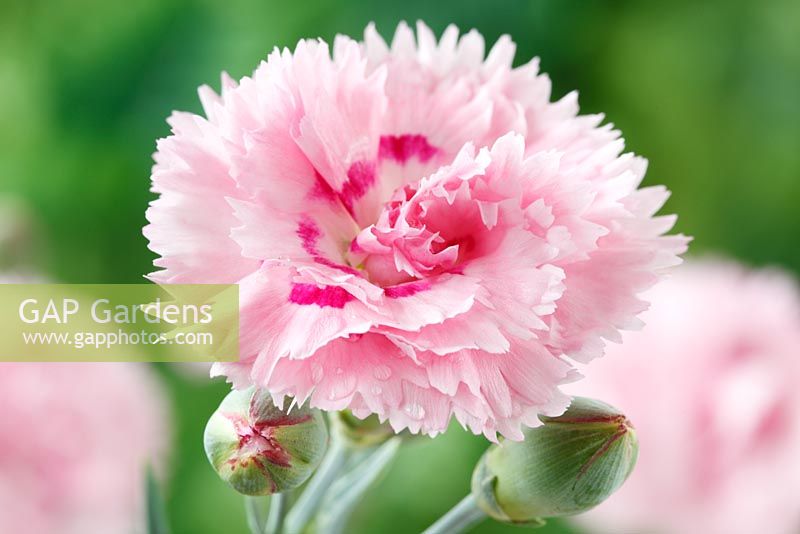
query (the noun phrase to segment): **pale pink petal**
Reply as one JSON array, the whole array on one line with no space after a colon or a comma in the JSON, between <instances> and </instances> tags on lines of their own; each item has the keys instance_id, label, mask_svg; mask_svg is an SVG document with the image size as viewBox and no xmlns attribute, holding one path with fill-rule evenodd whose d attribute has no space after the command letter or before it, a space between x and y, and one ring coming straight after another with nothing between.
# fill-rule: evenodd
<instances>
[{"instance_id":1,"label":"pale pink petal","mask_svg":"<svg viewBox=\"0 0 800 534\"><path fill-rule=\"evenodd\" d=\"M634 423L641 448L635 471L617 494L581 518L580 523L590 532L602 533L659 531L666 534L749 533L763 531L779 534L796 533L800 527L800 511L795 498L800 490L800 469L795 459L800 445L800 392L796 386L800 373L800 292L795 281L784 273L773 271L750 271L730 261L697 260L680 267L671 278L645 294L654 305L642 316L647 324L641 332L625 333L623 345L609 347L607 356L588 367L585 379L569 387L570 393L600 397L621 409Z\"/></svg>"}]
</instances>

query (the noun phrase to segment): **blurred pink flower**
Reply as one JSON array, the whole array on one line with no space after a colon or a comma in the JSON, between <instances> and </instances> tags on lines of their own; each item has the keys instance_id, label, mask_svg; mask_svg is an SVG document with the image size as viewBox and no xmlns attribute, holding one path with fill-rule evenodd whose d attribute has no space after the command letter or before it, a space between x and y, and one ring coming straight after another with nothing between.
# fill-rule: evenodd
<instances>
[{"instance_id":1,"label":"blurred pink flower","mask_svg":"<svg viewBox=\"0 0 800 534\"><path fill-rule=\"evenodd\" d=\"M607 356L593 365L587 379L570 387L570 393L593 396L619 407L634 423L640 442L639 463L622 489L593 511L578 518L591 532L612 533L714 534L793 533L800 531L800 464L797 459L800 439L800 291L785 274L771 271L748 272L735 264L719 262L690 262L676 271L675 277L646 293L654 306L643 316L647 326L640 332L625 334L623 344L609 349Z\"/></svg>"},{"instance_id":2,"label":"blurred pink flower","mask_svg":"<svg viewBox=\"0 0 800 534\"><path fill-rule=\"evenodd\" d=\"M152 180L159 197L148 210L145 234L160 257L154 281L178 283L239 283L241 288L241 359L215 368L239 387L254 383L269 388L278 404L287 396L326 410L349 408L360 418L373 412L396 428L435 435L445 430L452 416L476 433L521 438L520 425L538 425L537 414L560 414L569 400L557 387L574 376L569 358L585 361L602 353L605 339L618 339L618 329L638 326L636 315L647 307L636 294L656 282L660 270L678 263L687 240L681 236L664 237L675 217L653 217L669 195L662 186L637 190L645 171L645 160L623 152L623 139L599 115L579 117L575 93L550 104L550 81L538 72L537 61L512 70L514 44L503 36L484 59L484 39L474 31L459 38L456 27L447 28L438 45L430 29L420 23L416 35L401 23L389 48L370 25L363 44L338 35L331 55L324 41L301 41L294 50L275 50L253 75L236 83L224 76L221 97L204 86L199 92L207 118L180 112L170 117L173 135L159 141Z\"/></svg>"},{"instance_id":3,"label":"blurred pink flower","mask_svg":"<svg viewBox=\"0 0 800 534\"><path fill-rule=\"evenodd\" d=\"M144 476L146 465L163 457L168 436L168 422L162 394L148 368L138 364L112 363L0 363L0 533L101 534L144 531Z\"/></svg>"}]
</instances>

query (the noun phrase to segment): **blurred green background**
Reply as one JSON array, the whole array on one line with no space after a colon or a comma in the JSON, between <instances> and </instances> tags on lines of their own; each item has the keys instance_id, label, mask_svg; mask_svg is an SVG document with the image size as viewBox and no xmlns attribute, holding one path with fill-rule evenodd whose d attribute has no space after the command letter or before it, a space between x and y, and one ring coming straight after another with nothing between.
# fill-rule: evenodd
<instances>
[{"instance_id":1,"label":"blurred green background","mask_svg":"<svg viewBox=\"0 0 800 534\"><path fill-rule=\"evenodd\" d=\"M556 98L578 87L584 112L602 112L624 132L628 148L651 159L647 183L665 183L674 192L666 211L680 214L678 230L695 236L692 253L720 252L755 265L771 264L800 273L800 3L795 0L756 2L722 0L711 2L408 1L381 5L366 1L293 2L154 0L7 0L0 4L0 193L22 197L37 221L38 247L26 259L42 275L63 282L138 282L154 260L141 233L149 192L149 172L155 139L169 134L164 118L174 109L201 111L195 88L207 82L217 89L222 69L237 77L248 74L274 45L291 46L302 37L332 38L337 32L359 37L369 20L389 39L398 20L425 20L438 34L451 21L464 30L477 27L490 43L506 32L518 43L518 63L540 55L543 68L553 79ZM487 443L456 428L438 440L420 439L407 446L389 475L358 510L352 532L418 532L466 493L471 467ZM160 367L175 405L175 453L166 497L175 533L245 533L241 499L221 483L206 463L201 446L202 426L227 390L225 383L189 378L169 367ZM503 532L510 529L486 521L476 532ZM540 532L569 532L566 526L555 522Z\"/></svg>"}]
</instances>

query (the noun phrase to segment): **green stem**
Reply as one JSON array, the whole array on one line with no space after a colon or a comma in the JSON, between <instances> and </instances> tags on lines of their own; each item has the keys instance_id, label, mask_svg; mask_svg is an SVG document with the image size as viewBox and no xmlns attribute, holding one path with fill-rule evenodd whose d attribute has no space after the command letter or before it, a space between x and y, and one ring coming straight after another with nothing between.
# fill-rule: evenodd
<instances>
[{"instance_id":1,"label":"green stem","mask_svg":"<svg viewBox=\"0 0 800 534\"><path fill-rule=\"evenodd\" d=\"M402 442L402 438L394 437L386 442L374 451L352 470L337 480L331 487L327 494L317 521L317 530L326 534L340 534L345 531L346 524L352 512L375 481L385 472L397 453Z\"/></svg>"},{"instance_id":2,"label":"green stem","mask_svg":"<svg viewBox=\"0 0 800 534\"><path fill-rule=\"evenodd\" d=\"M486 515L477 505L476 501L472 495L469 495L463 499L454 507L427 529L422 534L457 534L464 532L484 519Z\"/></svg>"},{"instance_id":3,"label":"green stem","mask_svg":"<svg viewBox=\"0 0 800 534\"><path fill-rule=\"evenodd\" d=\"M262 499L258 497L245 496L245 501L244 499L247 522L249 529L252 534L264 534L262 526L263 525L262 504Z\"/></svg>"},{"instance_id":4,"label":"green stem","mask_svg":"<svg viewBox=\"0 0 800 534\"><path fill-rule=\"evenodd\" d=\"M350 450L341 438L333 437L331 441L331 445L317 471L286 517L285 530L288 534L301 534L316 512L323 497L330 486L337 477L345 464L350 454Z\"/></svg>"},{"instance_id":5,"label":"green stem","mask_svg":"<svg viewBox=\"0 0 800 534\"><path fill-rule=\"evenodd\" d=\"M149 466L146 471L146 498L147 534L168 534L169 530L167 524L166 510L163 498L151 468Z\"/></svg>"},{"instance_id":6,"label":"green stem","mask_svg":"<svg viewBox=\"0 0 800 534\"><path fill-rule=\"evenodd\" d=\"M283 523L287 511L288 497L283 493L277 493L272 496L270 500L269 513L264 531L265 534L281 534Z\"/></svg>"}]
</instances>

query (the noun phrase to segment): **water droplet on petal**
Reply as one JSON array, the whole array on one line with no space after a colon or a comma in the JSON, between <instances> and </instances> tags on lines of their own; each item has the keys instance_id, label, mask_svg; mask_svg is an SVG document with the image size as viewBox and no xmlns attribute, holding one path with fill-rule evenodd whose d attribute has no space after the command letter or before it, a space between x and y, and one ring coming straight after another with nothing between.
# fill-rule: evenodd
<instances>
[{"instance_id":1,"label":"water droplet on petal","mask_svg":"<svg viewBox=\"0 0 800 534\"><path fill-rule=\"evenodd\" d=\"M356 377L350 374L341 374L337 373L337 377L331 382L330 389L328 396L328 400L336 400L344 398L352 394L356 387L357 383Z\"/></svg>"},{"instance_id":2,"label":"water droplet on petal","mask_svg":"<svg viewBox=\"0 0 800 534\"><path fill-rule=\"evenodd\" d=\"M337 367L335 371L337 375L339 375L343 374L344 371L343 368L339 367Z\"/></svg>"},{"instance_id":3,"label":"water droplet on petal","mask_svg":"<svg viewBox=\"0 0 800 534\"><path fill-rule=\"evenodd\" d=\"M376 379L384 381L389 379L392 373L391 369L385 365L378 365L373 369L373 374Z\"/></svg>"},{"instance_id":4,"label":"water droplet on petal","mask_svg":"<svg viewBox=\"0 0 800 534\"><path fill-rule=\"evenodd\" d=\"M380 395L382 392L383 391L381 387L377 385L373 385L371 388L371 393L375 395Z\"/></svg>"},{"instance_id":5,"label":"water droplet on petal","mask_svg":"<svg viewBox=\"0 0 800 534\"><path fill-rule=\"evenodd\" d=\"M412 403L406 405L404 409L405 413L411 418L418 421L425 417L425 412L424 408L420 405L416 403Z\"/></svg>"}]
</instances>

